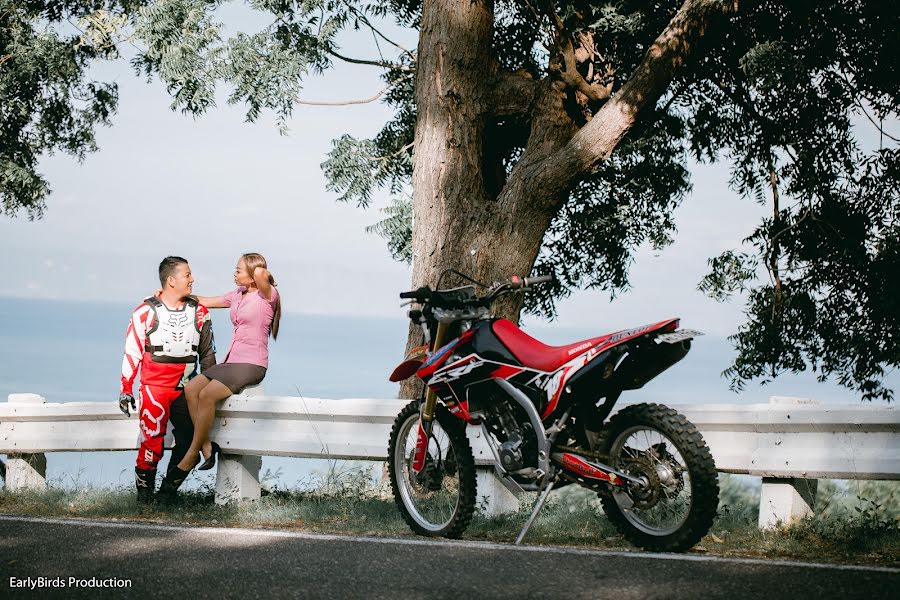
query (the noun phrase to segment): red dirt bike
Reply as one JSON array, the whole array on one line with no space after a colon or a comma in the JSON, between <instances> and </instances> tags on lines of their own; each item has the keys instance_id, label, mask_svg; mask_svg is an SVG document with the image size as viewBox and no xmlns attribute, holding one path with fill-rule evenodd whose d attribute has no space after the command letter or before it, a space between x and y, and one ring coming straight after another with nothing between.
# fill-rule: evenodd
<instances>
[{"instance_id":1,"label":"red dirt bike","mask_svg":"<svg viewBox=\"0 0 900 600\"><path fill-rule=\"evenodd\" d=\"M426 384L425 398L409 403L397 416L390 436L389 469L394 498L407 524L420 535L459 538L470 523L476 505L476 468L466 430L467 425L480 427L493 454L495 473L512 492L538 491L534 507L515 544L520 543L553 489L574 483L598 492L605 515L631 543L653 551L684 551L698 542L709 530L718 506L718 480L714 461L700 433L684 416L660 404L629 405L607 420L622 391L638 389L686 355L697 332L678 329L679 319L671 319L558 347L547 346L529 336L510 321L493 317L490 304L499 297L550 281L549 277L515 278L494 285L479 297L474 285L448 289L421 288L399 295L415 304L408 317L424 331L425 345L412 350L391 375L391 381L402 381L415 374Z\"/></svg>"}]
</instances>

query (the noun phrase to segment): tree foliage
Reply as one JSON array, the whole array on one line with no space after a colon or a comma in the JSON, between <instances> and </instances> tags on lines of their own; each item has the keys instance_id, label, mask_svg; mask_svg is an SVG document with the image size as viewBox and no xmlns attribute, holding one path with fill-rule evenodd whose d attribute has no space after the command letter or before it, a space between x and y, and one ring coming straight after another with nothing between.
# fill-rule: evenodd
<instances>
[{"instance_id":1,"label":"tree foliage","mask_svg":"<svg viewBox=\"0 0 900 600\"><path fill-rule=\"evenodd\" d=\"M578 288L625 289L634 252L643 245L664 248L674 236L673 212L691 188L687 160L729 161L733 189L768 208L769 217L748 230L745 244L710 260L710 272L699 287L721 301L740 291L747 296L747 320L733 338L739 354L729 373L736 387L748 380L812 368L871 398L890 398L881 382L886 369L898 366L896 293L900 234L897 139L898 83L896 35L898 4L871 0L784 3L771 0L740 0L739 9L710 28L658 100L645 109L608 159L574 175L555 207L533 270L556 275L556 283L523 307L531 313L554 317L556 302ZM115 57L123 39L138 49L132 61L135 71L163 81L176 109L200 115L215 105L217 86L228 88L228 102L246 105L248 121L272 110L284 131L305 79L339 60L381 68L386 90L381 98L395 113L371 141L342 136L321 166L339 199L367 207L377 189L387 190L393 198L384 219L369 229L386 238L390 252L398 260L413 261L411 185L415 153L417 52L399 46L379 28L387 21L418 29L422 18L422 0L252 0L251 7L269 16L269 25L255 32L232 32L217 21L222 2L207 0L0 2L0 115L4 134L0 143L0 192L6 214L41 215L48 186L35 169L40 154L61 150L80 157L94 148L93 130L115 110L115 85L91 82L85 70L92 60ZM481 0L493 10L492 47L484 62L486 87L493 61L525 90L551 83L564 89L566 121L574 132L588 125L638 71L650 46L683 4L676 0ZM521 165L538 117L533 106L484 116L482 147L484 188L488 198L499 198L516 166ZM337 41L339 33L357 29L374 39L372 56L345 56ZM78 33L64 24L93 14Z\"/></svg>"},{"instance_id":2,"label":"tree foliage","mask_svg":"<svg viewBox=\"0 0 900 600\"><path fill-rule=\"evenodd\" d=\"M31 219L42 216L50 184L37 172L37 163L42 155L62 151L81 159L96 148L94 132L96 125L109 123L109 117L116 110L117 92L114 84L92 81L86 73L91 61L100 55L95 48L80 45L80 35L58 31L56 26L61 15L72 10L86 15L89 3L61 2L48 7L43 3L0 0L0 201L4 213L9 217L24 212Z\"/></svg>"},{"instance_id":3,"label":"tree foliage","mask_svg":"<svg viewBox=\"0 0 900 600\"><path fill-rule=\"evenodd\" d=\"M886 42L900 20L896 4L848 0L825 3L755 3L736 17L734 25L714 40L719 51L705 53L694 69L704 78L677 100L692 112L691 151L702 161L726 156L732 161L732 185L739 192L771 207L770 215L747 236L752 252L742 257L729 252L711 261L712 271L703 283L714 296L736 289L749 289L747 320L733 338L739 355L728 372L737 387L750 378L770 379L785 371L816 370L822 380L833 375L866 398L890 398L892 393L881 384L886 369L900 365L900 345L897 340L898 316L892 305L900 287L890 273L899 272L900 207L897 140L884 130L885 123L896 125L900 87L897 71L887 66L897 61L897 46ZM858 132L867 129L876 133L866 140ZM762 267L762 278L751 277L758 264Z\"/></svg>"}]
</instances>

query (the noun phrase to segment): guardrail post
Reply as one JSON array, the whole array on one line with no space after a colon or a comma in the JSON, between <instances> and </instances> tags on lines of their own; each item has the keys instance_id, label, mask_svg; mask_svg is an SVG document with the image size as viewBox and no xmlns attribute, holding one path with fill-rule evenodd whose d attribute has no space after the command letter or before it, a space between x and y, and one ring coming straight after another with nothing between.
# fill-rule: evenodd
<instances>
[{"instance_id":1,"label":"guardrail post","mask_svg":"<svg viewBox=\"0 0 900 600\"><path fill-rule=\"evenodd\" d=\"M476 468L477 486L476 504L485 516L492 517L519 511L519 502L517 496L510 491L496 475L493 467L480 467Z\"/></svg>"},{"instance_id":2,"label":"guardrail post","mask_svg":"<svg viewBox=\"0 0 900 600\"><path fill-rule=\"evenodd\" d=\"M262 461L262 456L226 454L224 450L219 459L217 469L215 503L221 505L237 500L258 500L261 496L261 489L259 478ZM249 386L242 391L241 396L264 396L264 388L261 384L254 386ZM220 427L226 427L227 423L223 419Z\"/></svg>"},{"instance_id":3,"label":"guardrail post","mask_svg":"<svg viewBox=\"0 0 900 600\"><path fill-rule=\"evenodd\" d=\"M9 454L6 466L6 489L13 491L28 489L43 489L47 488L46 477L46 455L41 454Z\"/></svg>"},{"instance_id":4,"label":"guardrail post","mask_svg":"<svg viewBox=\"0 0 900 600\"><path fill-rule=\"evenodd\" d=\"M780 478L763 476L762 481L758 527L763 530L781 525L786 526L813 514L818 481L814 479L807 479L795 477ZM815 399L807 398L772 396L769 400L769 405L794 406L815 406L819 404ZM782 443L780 439L774 442L776 446Z\"/></svg>"},{"instance_id":5,"label":"guardrail post","mask_svg":"<svg viewBox=\"0 0 900 600\"><path fill-rule=\"evenodd\" d=\"M777 478L763 477L760 501L759 521L758 525L760 529L767 529L783 525L787 525L813 514L818 481L813 479L789 478Z\"/></svg>"},{"instance_id":6,"label":"guardrail post","mask_svg":"<svg viewBox=\"0 0 900 600\"><path fill-rule=\"evenodd\" d=\"M232 455L222 454L219 459L217 472L215 502L220 505L236 500L258 500L261 496L261 490L259 480L259 476L262 460L261 456L243 455Z\"/></svg>"},{"instance_id":7,"label":"guardrail post","mask_svg":"<svg viewBox=\"0 0 900 600\"><path fill-rule=\"evenodd\" d=\"M5 488L12 491L27 489L43 489L47 488L46 477L46 467L47 463L45 454L41 453L30 454L20 453L9 453L6 465ZM47 400L38 394L26 393L8 394L8 404L45 404Z\"/></svg>"}]
</instances>

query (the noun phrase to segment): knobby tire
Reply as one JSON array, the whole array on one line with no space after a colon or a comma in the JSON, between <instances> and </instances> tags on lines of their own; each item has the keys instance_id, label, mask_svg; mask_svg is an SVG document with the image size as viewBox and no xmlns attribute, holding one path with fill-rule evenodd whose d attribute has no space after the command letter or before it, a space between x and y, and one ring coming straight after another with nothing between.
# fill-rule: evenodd
<instances>
[{"instance_id":1,"label":"knobby tire","mask_svg":"<svg viewBox=\"0 0 900 600\"><path fill-rule=\"evenodd\" d=\"M718 476L713 458L702 436L693 424L673 409L657 404L637 404L625 408L611 418L604 434L604 449L607 453L612 449L617 438L628 429L638 426L654 429L669 438L681 453L691 481L692 504L685 522L675 532L662 536L652 535L639 529L627 519L610 491L601 492L600 496L602 507L608 518L626 539L639 547L653 551L681 552L689 549L701 540L708 532L716 515L719 495Z\"/></svg>"},{"instance_id":2,"label":"knobby tire","mask_svg":"<svg viewBox=\"0 0 900 600\"><path fill-rule=\"evenodd\" d=\"M421 401L413 401L406 405L395 419L391 432L388 453L389 472L394 499L404 519L413 531L420 535L434 537L460 538L471 521L476 506L476 472L473 454L465 431L466 423L453 416L443 405L436 405L435 419L447 435L456 456L459 479L459 499L452 517L444 527L438 530L425 529L417 522L404 502L399 488L402 474L396 472L396 453L405 451L405 439L399 439L400 432L404 429L404 424L411 418L418 419Z\"/></svg>"}]
</instances>

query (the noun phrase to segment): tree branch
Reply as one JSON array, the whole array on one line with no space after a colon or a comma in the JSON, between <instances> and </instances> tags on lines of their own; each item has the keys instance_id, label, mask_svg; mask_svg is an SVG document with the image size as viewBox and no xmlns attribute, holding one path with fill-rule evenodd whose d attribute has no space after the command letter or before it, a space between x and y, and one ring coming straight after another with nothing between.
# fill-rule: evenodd
<instances>
[{"instance_id":1,"label":"tree branch","mask_svg":"<svg viewBox=\"0 0 900 600\"><path fill-rule=\"evenodd\" d=\"M489 105L492 114L498 116L521 114L529 111L532 105L539 86L537 82L526 72L511 72L501 69L497 70L489 95Z\"/></svg>"},{"instance_id":2,"label":"tree branch","mask_svg":"<svg viewBox=\"0 0 900 600\"><path fill-rule=\"evenodd\" d=\"M776 319L780 313L783 295L781 274L779 268L779 246L776 235L769 239L769 254L767 262L767 267L773 283L774 295L772 310L772 319ZM780 202L776 166L770 149L767 155L767 165L769 172L770 182L773 198L773 228L778 228L780 224Z\"/></svg>"},{"instance_id":3,"label":"tree branch","mask_svg":"<svg viewBox=\"0 0 900 600\"><path fill-rule=\"evenodd\" d=\"M381 97L384 93L400 81L411 78L411 74L403 77L391 83L371 97L363 99L340 101L320 101L296 100L296 104L318 106L339 106L370 103Z\"/></svg>"},{"instance_id":4,"label":"tree branch","mask_svg":"<svg viewBox=\"0 0 900 600\"><path fill-rule=\"evenodd\" d=\"M376 161L384 161L399 155L405 152L414 146L415 142L410 142L402 147L396 151L386 155L382 156L368 157L368 160L375 162Z\"/></svg>"},{"instance_id":5,"label":"tree branch","mask_svg":"<svg viewBox=\"0 0 900 600\"><path fill-rule=\"evenodd\" d=\"M358 18L375 34L382 38L383 40L392 45L406 54L415 62L415 55L409 50L388 38L369 21L365 14L361 13L353 6L345 0L343 2L350 12L354 14Z\"/></svg>"},{"instance_id":6,"label":"tree branch","mask_svg":"<svg viewBox=\"0 0 900 600\"><path fill-rule=\"evenodd\" d=\"M539 190L544 198L555 198L609 157L623 137L628 133L645 107L654 105L673 79L675 71L686 61L714 17L723 13L736 11L737 1L725 3L720 0L687 0L650 47L629 80L564 147L545 160L523 161L521 176L526 179L528 188Z\"/></svg>"},{"instance_id":7,"label":"tree branch","mask_svg":"<svg viewBox=\"0 0 900 600\"><path fill-rule=\"evenodd\" d=\"M605 86L597 84L593 85L589 84L577 70L577 60L572 40L565 28L564 23L551 5L548 10L551 21L554 25L556 44L564 61L563 68L554 70L559 73L562 80L571 88L580 92L593 101L603 101L608 99L612 93L613 83L611 82Z\"/></svg>"},{"instance_id":8,"label":"tree branch","mask_svg":"<svg viewBox=\"0 0 900 600\"><path fill-rule=\"evenodd\" d=\"M8 54L6 55L0 56L0 65L1 67L4 63L13 58L13 54Z\"/></svg>"},{"instance_id":9,"label":"tree branch","mask_svg":"<svg viewBox=\"0 0 900 600\"><path fill-rule=\"evenodd\" d=\"M342 55L332 49L329 49L325 52L343 61L354 64L374 66L390 69L394 69L404 71L411 72L415 69L411 66L381 61L351 58Z\"/></svg>"},{"instance_id":10,"label":"tree branch","mask_svg":"<svg viewBox=\"0 0 900 600\"><path fill-rule=\"evenodd\" d=\"M850 78L846 74L839 71L835 71L839 77L843 79L852 90L853 94L853 100L862 113L872 124L879 131L881 135L887 137L895 142L900 142L900 139L896 138L884 131L883 126L883 122L880 124L871 117L859 98L859 89Z\"/></svg>"},{"instance_id":11,"label":"tree branch","mask_svg":"<svg viewBox=\"0 0 900 600\"><path fill-rule=\"evenodd\" d=\"M854 97L854 102L858 107L862 113L872 124L879 132L883 136L888 138L895 142L900 142L900 139L897 138L886 132L883 127L883 122L880 124L873 119L858 98Z\"/></svg>"},{"instance_id":12,"label":"tree branch","mask_svg":"<svg viewBox=\"0 0 900 600\"><path fill-rule=\"evenodd\" d=\"M868 113L861 103L856 99L856 104L861 110L864 116L874 125L881 135L890 139L895 142L900 142L900 139L897 138L886 132L883 128L882 124L877 123Z\"/></svg>"}]
</instances>

